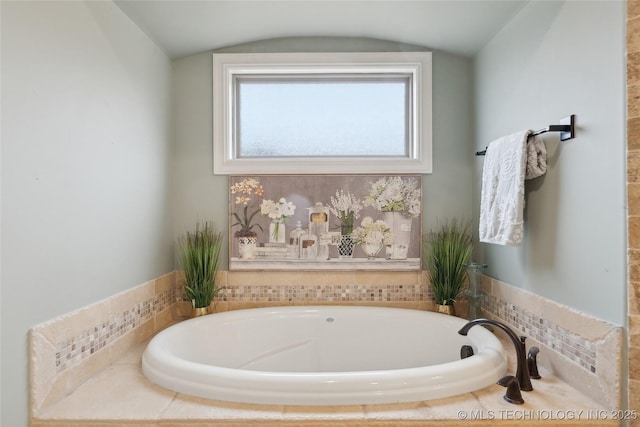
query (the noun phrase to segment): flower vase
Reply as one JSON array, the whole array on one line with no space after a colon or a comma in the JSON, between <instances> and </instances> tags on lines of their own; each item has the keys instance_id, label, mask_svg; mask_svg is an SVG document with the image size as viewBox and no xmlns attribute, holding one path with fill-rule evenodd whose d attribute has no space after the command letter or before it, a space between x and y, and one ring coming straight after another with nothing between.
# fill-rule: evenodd
<instances>
[{"instance_id":1,"label":"flower vase","mask_svg":"<svg viewBox=\"0 0 640 427\"><path fill-rule=\"evenodd\" d=\"M257 233L250 233L252 234L238 236L236 235L238 246L238 255L239 259L255 259L255 252L257 245Z\"/></svg>"},{"instance_id":2,"label":"flower vase","mask_svg":"<svg viewBox=\"0 0 640 427\"><path fill-rule=\"evenodd\" d=\"M353 230L353 225L351 221L351 225L347 222L346 222L341 224L341 238L338 247L339 258L352 258L353 254L353 251L355 247L355 243L352 238L351 234ZM351 219L353 219L353 215L351 215Z\"/></svg>"},{"instance_id":3,"label":"flower vase","mask_svg":"<svg viewBox=\"0 0 640 427\"><path fill-rule=\"evenodd\" d=\"M354 241L350 235L341 235L341 239L338 248L339 258L352 258L353 254L354 246Z\"/></svg>"},{"instance_id":4,"label":"flower vase","mask_svg":"<svg viewBox=\"0 0 640 427\"><path fill-rule=\"evenodd\" d=\"M379 244L363 244L362 247L369 260L374 260L376 256L380 251L382 248L382 243L377 243Z\"/></svg>"},{"instance_id":5,"label":"flower vase","mask_svg":"<svg viewBox=\"0 0 640 427\"><path fill-rule=\"evenodd\" d=\"M284 223L279 221L272 221L269 226L269 243L279 243L286 244L286 228Z\"/></svg>"},{"instance_id":6,"label":"flower vase","mask_svg":"<svg viewBox=\"0 0 640 427\"><path fill-rule=\"evenodd\" d=\"M388 226L393 236L393 241L392 245L386 247L386 258L393 260L403 260L407 259L411 238L411 230L413 218L402 212L395 212L384 212L384 221Z\"/></svg>"}]
</instances>

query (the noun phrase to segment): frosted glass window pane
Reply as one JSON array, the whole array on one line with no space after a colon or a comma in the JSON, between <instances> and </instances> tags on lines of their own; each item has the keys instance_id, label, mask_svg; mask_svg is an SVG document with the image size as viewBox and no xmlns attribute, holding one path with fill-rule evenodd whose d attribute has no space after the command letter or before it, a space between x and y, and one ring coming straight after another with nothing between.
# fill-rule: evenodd
<instances>
[{"instance_id":1,"label":"frosted glass window pane","mask_svg":"<svg viewBox=\"0 0 640 427\"><path fill-rule=\"evenodd\" d=\"M405 76L388 78L351 78L323 76L321 80L312 77L300 78L270 78L242 77L236 80L236 154L238 158L271 157L329 157L333 156L346 157L354 156L361 157L381 156L390 157L409 157L409 108L410 78Z\"/></svg>"}]
</instances>

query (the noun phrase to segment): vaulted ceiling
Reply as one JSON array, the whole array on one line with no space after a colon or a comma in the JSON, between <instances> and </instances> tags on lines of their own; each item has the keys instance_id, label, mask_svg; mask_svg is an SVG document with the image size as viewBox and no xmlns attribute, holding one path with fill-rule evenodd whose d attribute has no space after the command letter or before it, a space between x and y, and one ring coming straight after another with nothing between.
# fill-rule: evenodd
<instances>
[{"instance_id":1,"label":"vaulted ceiling","mask_svg":"<svg viewBox=\"0 0 640 427\"><path fill-rule=\"evenodd\" d=\"M253 1L235 0L220 1L216 0L195 1L185 0L154 1L144 0L116 0L115 2L170 58L175 59L197 53L270 38L316 36L364 37L417 45L472 57L520 11L530 0L381 0L377 1L325 0L257 0Z\"/></svg>"}]
</instances>

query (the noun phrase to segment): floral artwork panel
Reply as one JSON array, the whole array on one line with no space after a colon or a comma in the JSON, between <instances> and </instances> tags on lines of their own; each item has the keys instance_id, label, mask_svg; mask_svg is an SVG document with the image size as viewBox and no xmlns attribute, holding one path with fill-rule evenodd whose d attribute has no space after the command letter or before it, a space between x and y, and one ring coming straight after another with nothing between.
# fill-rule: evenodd
<instances>
[{"instance_id":1,"label":"floral artwork panel","mask_svg":"<svg viewBox=\"0 0 640 427\"><path fill-rule=\"evenodd\" d=\"M420 269L422 209L422 175L231 175L230 179L229 264L231 270L295 270L374 269L409 270ZM243 244L248 236L256 242L249 252ZM352 248L345 256L344 236L349 236ZM403 223L393 231L393 217L403 217ZM371 257L371 245L381 244L381 249L375 256Z\"/></svg>"}]
</instances>

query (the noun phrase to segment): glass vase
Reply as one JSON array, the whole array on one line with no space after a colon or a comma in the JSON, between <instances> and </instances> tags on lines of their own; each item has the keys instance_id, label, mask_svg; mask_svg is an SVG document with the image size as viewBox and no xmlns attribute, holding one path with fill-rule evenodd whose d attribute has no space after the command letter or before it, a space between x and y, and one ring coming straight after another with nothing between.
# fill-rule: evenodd
<instances>
[{"instance_id":1,"label":"glass vase","mask_svg":"<svg viewBox=\"0 0 640 427\"><path fill-rule=\"evenodd\" d=\"M270 223L269 230L269 242L272 243L282 243L282 244L286 243L286 228L284 223L280 221L275 220Z\"/></svg>"},{"instance_id":2,"label":"glass vase","mask_svg":"<svg viewBox=\"0 0 640 427\"><path fill-rule=\"evenodd\" d=\"M483 317L482 310L481 311L484 294L481 288L481 282L484 271L487 267L487 264L475 263L472 263L465 265L468 278L468 287L465 293L468 301L468 308L467 319L472 320Z\"/></svg>"},{"instance_id":3,"label":"glass vase","mask_svg":"<svg viewBox=\"0 0 640 427\"><path fill-rule=\"evenodd\" d=\"M363 244L362 247L369 260L373 260L375 259L377 254L379 253L383 246L381 242L376 244Z\"/></svg>"}]
</instances>

